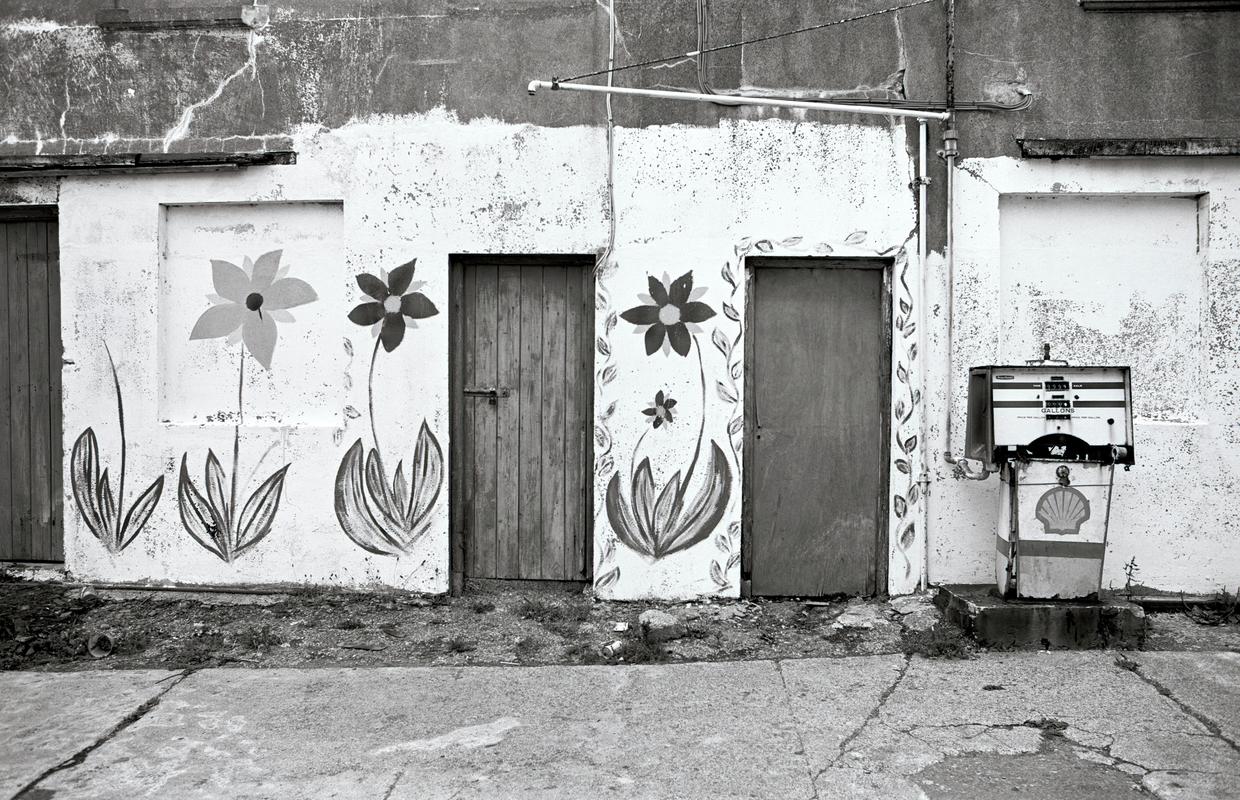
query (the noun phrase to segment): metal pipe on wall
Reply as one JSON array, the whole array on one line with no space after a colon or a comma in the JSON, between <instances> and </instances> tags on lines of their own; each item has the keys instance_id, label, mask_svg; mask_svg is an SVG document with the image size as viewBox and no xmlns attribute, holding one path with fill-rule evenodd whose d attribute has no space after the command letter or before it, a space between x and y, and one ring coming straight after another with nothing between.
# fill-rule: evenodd
<instances>
[{"instance_id":1,"label":"metal pipe on wall","mask_svg":"<svg viewBox=\"0 0 1240 800\"><path fill-rule=\"evenodd\" d=\"M554 81L533 80L529 82L527 89L532 96L539 89L574 91L615 95L623 95L735 106L763 106L839 112L857 114L913 118L923 120L935 120L946 121L951 116L946 112L889 107L830 103L814 101L728 95L716 95L688 92L632 88L591 84L561 83Z\"/></svg>"},{"instance_id":2,"label":"metal pipe on wall","mask_svg":"<svg viewBox=\"0 0 1240 800\"><path fill-rule=\"evenodd\" d=\"M916 182L918 187L918 272L919 276L917 326L918 356L922 362L916 366L921 400L919 420L920 470L918 481L920 487L921 511L919 523L925 545L925 554L920 561L918 588L924 591L928 577L928 500L930 481L928 457L929 445L927 434L928 427L927 400L927 379L925 335L927 320L926 308L927 300L928 245L927 238L927 188L929 181L927 170L928 133L926 119L919 119L919 141L918 174Z\"/></svg>"}]
</instances>

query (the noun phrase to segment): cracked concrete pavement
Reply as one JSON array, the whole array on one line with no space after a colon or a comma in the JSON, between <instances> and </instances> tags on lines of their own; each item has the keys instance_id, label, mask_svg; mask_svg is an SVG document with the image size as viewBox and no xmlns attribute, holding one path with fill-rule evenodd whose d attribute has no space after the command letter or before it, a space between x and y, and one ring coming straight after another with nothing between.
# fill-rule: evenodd
<instances>
[{"instance_id":1,"label":"cracked concrete pavement","mask_svg":"<svg viewBox=\"0 0 1240 800\"><path fill-rule=\"evenodd\" d=\"M627 666L399 668L0 673L0 797L46 798L327 798L571 797L990 798L998 792L1043 798L1139 796L1174 798L1240 798L1240 653L1174 653L1047 652L990 654L974 660L948 661L898 655L824 659Z\"/></svg>"}]
</instances>

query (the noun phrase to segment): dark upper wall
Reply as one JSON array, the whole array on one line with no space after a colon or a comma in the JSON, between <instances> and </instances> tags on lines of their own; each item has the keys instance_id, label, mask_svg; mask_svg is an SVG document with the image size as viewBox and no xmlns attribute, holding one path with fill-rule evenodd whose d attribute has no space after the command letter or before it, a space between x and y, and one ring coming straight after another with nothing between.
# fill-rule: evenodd
<instances>
[{"instance_id":1,"label":"dark upper wall","mask_svg":"<svg viewBox=\"0 0 1240 800\"><path fill-rule=\"evenodd\" d=\"M163 138L189 106L206 100L223 84L219 97L197 109L190 128L194 137L283 133L304 122L334 127L371 114L410 114L445 106L464 119L483 117L544 125L599 124L604 117L601 98L570 94L527 96L527 80L602 68L607 60L608 0L304 0L270 4L271 20L255 49L252 72L247 29L102 33L93 23L96 7L111 7L110 0L59 2L0 0L0 138L35 139L70 137ZM1098 14L1083 12L1073 0L957 0L957 100L1015 100L1018 86L1033 91L1036 103L1025 113L967 114L959 125L964 156L1016 155L1015 137L1240 136L1240 13ZM818 31L708 55L708 80L719 91L742 89L805 96L861 96L943 101L945 0L927 5ZM711 44L753 38L884 7L883 0L787 0L710 0ZM697 48L695 0L616 0L618 65ZM616 121L624 125L679 123L710 125L727 116L780 113L644 100L616 99ZM697 88L693 63L628 70L617 77L621 85ZM125 0L131 9L203 4L200 0ZM882 118L853 118L857 122L887 124Z\"/></svg>"},{"instance_id":2,"label":"dark upper wall","mask_svg":"<svg viewBox=\"0 0 1240 800\"><path fill-rule=\"evenodd\" d=\"M1139 138L1240 136L1240 12L1152 13L1094 13L1082 11L1073 0L1025 0L997 3L975 0L957 3L956 98L1015 99L1018 85L1034 92L1033 108L1016 114L968 114L959 126L961 151L964 156L1018 155L1015 138Z\"/></svg>"}]
</instances>

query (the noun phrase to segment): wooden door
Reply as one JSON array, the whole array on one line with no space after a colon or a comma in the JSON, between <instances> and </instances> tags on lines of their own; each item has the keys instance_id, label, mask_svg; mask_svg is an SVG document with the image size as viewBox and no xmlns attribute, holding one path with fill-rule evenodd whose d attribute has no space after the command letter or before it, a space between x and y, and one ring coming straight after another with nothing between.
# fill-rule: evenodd
<instances>
[{"instance_id":1,"label":"wooden door","mask_svg":"<svg viewBox=\"0 0 1240 800\"><path fill-rule=\"evenodd\" d=\"M593 333L592 260L543 258L496 258L458 263L454 277L457 310L453 356L454 529L457 533L455 574L473 578L580 581L589 579L591 366Z\"/></svg>"},{"instance_id":2,"label":"wooden door","mask_svg":"<svg viewBox=\"0 0 1240 800\"><path fill-rule=\"evenodd\" d=\"M0 210L0 263L4 271L0 283L0 331L7 337L0 349L0 461L0 560L27 561L63 561L61 372L60 303L58 267L58 229L54 208Z\"/></svg>"},{"instance_id":3,"label":"wooden door","mask_svg":"<svg viewBox=\"0 0 1240 800\"><path fill-rule=\"evenodd\" d=\"M889 378L888 302L882 262L817 259L773 259L751 261L747 365L747 558L752 594L771 596L871 595L885 582L886 426Z\"/></svg>"}]
</instances>

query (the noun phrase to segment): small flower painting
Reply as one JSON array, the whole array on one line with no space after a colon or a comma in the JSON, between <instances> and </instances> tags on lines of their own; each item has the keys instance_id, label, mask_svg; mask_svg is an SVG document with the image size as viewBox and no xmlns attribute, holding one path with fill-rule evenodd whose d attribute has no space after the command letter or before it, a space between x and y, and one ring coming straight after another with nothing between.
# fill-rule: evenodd
<instances>
[{"instance_id":1,"label":"small flower painting","mask_svg":"<svg viewBox=\"0 0 1240 800\"><path fill-rule=\"evenodd\" d=\"M649 417L649 421L656 429L665 424L669 424L674 421L672 409L675 407L677 400L665 396L663 390L658 390L653 405L643 410L643 414Z\"/></svg>"},{"instance_id":2,"label":"small flower painting","mask_svg":"<svg viewBox=\"0 0 1240 800\"><path fill-rule=\"evenodd\" d=\"M382 343L385 352L393 352L403 339L407 324L415 324L415 320L428 318L437 314L438 310L425 294L415 291L410 291L416 263L415 259L392 270L384 280L368 273L357 275L357 282L362 291L374 300L357 305L347 317L357 325L371 326Z\"/></svg>"}]
</instances>

